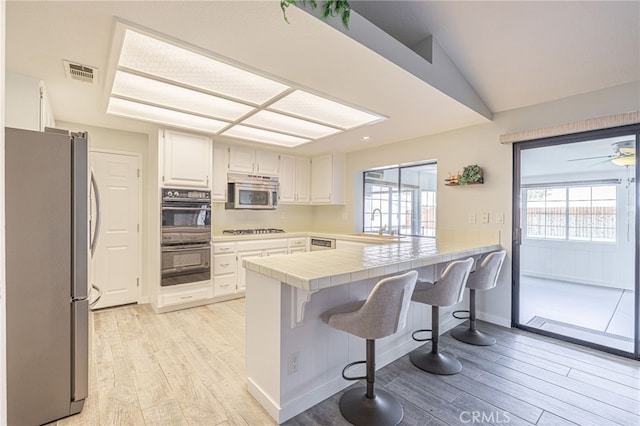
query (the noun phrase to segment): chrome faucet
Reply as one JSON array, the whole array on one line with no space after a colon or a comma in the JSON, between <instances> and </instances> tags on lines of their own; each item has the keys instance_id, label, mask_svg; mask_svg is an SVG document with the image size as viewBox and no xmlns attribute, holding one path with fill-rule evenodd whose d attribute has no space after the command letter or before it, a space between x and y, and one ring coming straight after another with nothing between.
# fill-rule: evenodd
<instances>
[{"instance_id":1,"label":"chrome faucet","mask_svg":"<svg viewBox=\"0 0 640 426\"><path fill-rule=\"evenodd\" d=\"M377 208L373 210L371 214L371 219L372 223L375 217L375 213L378 212L380 215L380 226L378 232L379 235L382 235L383 232L386 227L386 224L384 228L382 224L383 217L382 219L382 213L380 209L378 208Z\"/></svg>"}]
</instances>

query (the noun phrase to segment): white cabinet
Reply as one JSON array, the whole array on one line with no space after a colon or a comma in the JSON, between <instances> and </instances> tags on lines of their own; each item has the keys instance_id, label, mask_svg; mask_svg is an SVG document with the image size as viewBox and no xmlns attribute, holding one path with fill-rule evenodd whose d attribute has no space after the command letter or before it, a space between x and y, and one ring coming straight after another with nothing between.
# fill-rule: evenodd
<instances>
[{"instance_id":1,"label":"white cabinet","mask_svg":"<svg viewBox=\"0 0 640 426\"><path fill-rule=\"evenodd\" d=\"M274 151L270 151L256 150L252 148L243 146L234 146L229 147L229 156L228 167L229 171L243 173L254 173L264 175L278 175L279 154Z\"/></svg>"},{"instance_id":2,"label":"white cabinet","mask_svg":"<svg viewBox=\"0 0 640 426\"><path fill-rule=\"evenodd\" d=\"M246 286L246 270L243 266L243 259L254 257L263 257L287 254L288 246L287 239L279 239L272 239L248 241L238 242L236 246L237 254L237 283L238 291L244 291Z\"/></svg>"},{"instance_id":3,"label":"white cabinet","mask_svg":"<svg viewBox=\"0 0 640 426\"><path fill-rule=\"evenodd\" d=\"M253 173L254 169L254 149L242 146L233 146L229 148L229 156L228 167L229 171L244 173Z\"/></svg>"},{"instance_id":4,"label":"white cabinet","mask_svg":"<svg viewBox=\"0 0 640 426\"><path fill-rule=\"evenodd\" d=\"M214 202L227 202L227 176L229 160L228 158L229 150L229 146L216 143L213 144L213 175L211 193L211 200Z\"/></svg>"},{"instance_id":5,"label":"white cabinet","mask_svg":"<svg viewBox=\"0 0 640 426\"><path fill-rule=\"evenodd\" d=\"M162 153L161 157L162 165L162 185L168 187L172 186L192 188L210 188L211 167L212 159L212 142L210 137L169 130L160 130L159 136L162 141Z\"/></svg>"},{"instance_id":6,"label":"white cabinet","mask_svg":"<svg viewBox=\"0 0 640 426\"><path fill-rule=\"evenodd\" d=\"M255 150L255 168L254 172L259 174L266 175L278 175L279 158L279 154L275 151L271 151Z\"/></svg>"},{"instance_id":7,"label":"white cabinet","mask_svg":"<svg viewBox=\"0 0 640 426\"><path fill-rule=\"evenodd\" d=\"M311 201L315 204L344 204L346 163L344 154L330 154L326 155L313 157L311 161Z\"/></svg>"},{"instance_id":8,"label":"white cabinet","mask_svg":"<svg viewBox=\"0 0 640 426\"><path fill-rule=\"evenodd\" d=\"M255 250L251 251L238 252L237 259L237 291L244 291L246 288L246 270L243 266L243 260L248 258L257 257L263 257L263 250Z\"/></svg>"},{"instance_id":9,"label":"white cabinet","mask_svg":"<svg viewBox=\"0 0 640 426\"><path fill-rule=\"evenodd\" d=\"M7 72L5 78L6 85L5 92L5 126L10 127L38 131L42 131L47 127L56 127L52 110L43 81L30 77L18 74Z\"/></svg>"},{"instance_id":10,"label":"white cabinet","mask_svg":"<svg viewBox=\"0 0 640 426\"><path fill-rule=\"evenodd\" d=\"M290 238L288 241L288 245L289 253L296 253L309 251L307 249L308 242L308 238L304 237L301 237L297 238Z\"/></svg>"},{"instance_id":11,"label":"white cabinet","mask_svg":"<svg viewBox=\"0 0 640 426\"><path fill-rule=\"evenodd\" d=\"M280 178L279 202L283 204L308 204L310 201L310 159L302 157L298 157L289 155L280 155L280 167L279 180Z\"/></svg>"},{"instance_id":12,"label":"white cabinet","mask_svg":"<svg viewBox=\"0 0 640 426\"><path fill-rule=\"evenodd\" d=\"M210 282L203 283L189 284L176 286L164 287L159 294L159 308L163 311L175 309L181 309L184 307L196 306L213 297L213 288Z\"/></svg>"},{"instance_id":13,"label":"white cabinet","mask_svg":"<svg viewBox=\"0 0 640 426\"><path fill-rule=\"evenodd\" d=\"M237 289L237 261L234 242L218 243L213 244L213 257L212 261L213 269L213 289L214 297L222 296L236 293Z\"/></svg>"}]
</instances>

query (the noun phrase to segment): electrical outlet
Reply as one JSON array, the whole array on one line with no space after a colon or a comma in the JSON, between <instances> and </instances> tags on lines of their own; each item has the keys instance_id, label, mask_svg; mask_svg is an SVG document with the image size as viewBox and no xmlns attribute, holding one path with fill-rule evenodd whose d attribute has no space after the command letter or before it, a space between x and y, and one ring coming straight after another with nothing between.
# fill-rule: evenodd
<instances>
[{"instance_id":1,"label":"electrical outlet","mask_svg":"<svg viewBox=\"0 0 640 426\"><path fill-rule=\"evenodd\" d=\"M288 364L288 375L290 375L298 372L299 370L299 352L294 352L289 355Z\"/></svg>"},{"instance_id":2,"label":"electrical outlet","mask_svg":"<svg viewBox=\"0 0 640 426\"><path fill-rule=\"evenodd\" d=\"M496 213L496 223L499 224L504 224L505 222L505 216L504 212L500 212Z\"/></svg>"},{"instance_id":3,"label":"electrical outlet","mask_svg":"<svg viewBox=\"0 0 640 426\"><path fill-rule=\"evenodd\" d=\"M481 213L481 223L484 224L488 224L489 222L489 214L488 212L485 212Z\"/></svg>"}]
</instances>

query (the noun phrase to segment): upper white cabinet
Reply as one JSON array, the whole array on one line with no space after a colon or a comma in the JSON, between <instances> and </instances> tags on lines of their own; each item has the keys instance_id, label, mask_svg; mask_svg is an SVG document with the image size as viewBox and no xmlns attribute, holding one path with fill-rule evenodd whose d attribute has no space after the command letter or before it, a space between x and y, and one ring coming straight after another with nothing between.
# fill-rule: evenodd
<instances>
[{"instance_id":1,"label":"upper white cabinet","mask_svg":"<svg viewBox=\"0 0 640 426\"><path fill-rule=\"evenodd\" d=\"M231 146L229 150L229 160L228 165L229 171L243 173L254 173L264 175L278 175L279 156L277 152L271 151L256 150L252 148L243 146Z\"/></svg>"},{"instance_id":2,"label":"upper white cabinet","mask_svg":"<svg viewBox=\"0 0 640 426\"><path fill-rule=\"evenodd\" d=\"M310 159L302 157L297 157L289 155L280 155L279 179L280 178L279 202L283 204L308 204L310 201Z\"/></svg>"},{"instance_id":3,"label":"upper white cabinet","mask_svg":"<svg viewBox=\"0 0 640 426\"><path fill-rule=\"evenodd\" d=\"M44 83L40 80L17 74L6 72L5 126L10 127L38 131L43 131L46 127L50 127L54 128L56 125Z\"/></svg>"},{"instance_id":4,"label":"upper white cabinet","mask_svg":"<svg viewBox=\"0 0 640 426\"><path fill-rule=\"evenodd\" d=\"M344 204L346 163L344 154L329 154L321 156L313 157L311 161L311 201L315 204Z\"/></svg>"},{"instance_id":5,"label":"upper white cabinet","mask_svg":"<svg viewBox=\"0 0 640 426\"><path fill-rule=\"evenodd\" d=\"M216 142L213 146L213 174L211 198L212 202L226 202L227 198L227 176L229 160L228 156L229 154L229 146L227 145L220 144Z\"/></svg>"},{"instance_id":6,"label":"upper white cabinet","mask_svg":"<svg viewBox=\"0 0 640 426\"><path fill-rule=\"evenodd\" d=\"M212 142L211 138L206 136L191 134L170 130L160 130L159 136L162 141L162 185L167 187L174 186L180 187L211 188Z\"/></svg>"}]
</instances>

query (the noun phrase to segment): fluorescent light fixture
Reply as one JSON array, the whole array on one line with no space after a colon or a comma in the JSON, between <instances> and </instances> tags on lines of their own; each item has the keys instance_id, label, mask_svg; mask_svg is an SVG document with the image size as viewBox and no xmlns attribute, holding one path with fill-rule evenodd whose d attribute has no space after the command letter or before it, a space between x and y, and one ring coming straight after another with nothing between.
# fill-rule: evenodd
<instances>
[{"instance_id":1,"label":"fluorescent light fixture","mask_svg":"<svg viewBox=\"0 0 640 426\"><path fill-rule=\"evenodd\" d=\"M212 119L153 106L122 99L112 97L109 101L107 112L111 114L122 116L127 118L140 119L142 116L144 120L166 125L170 125L187 129L191 129L211 133L216 133L228 125L228 123Z\"/></svg>"},{"instance_id":2,"label":"fluorescent light fixture","mask_svg":"<svg viewBox=\"0 0 640 426\"><path fill-rule=\"evenodd\" d=\"M215 118L234 121L253 110L251 106L193 90L136 75L122 71L117 71L113 85L112 94L166 107L185 111L189 111Z\"/></svg>"},{"instance_id":3,"label":"fluorescent light fixture","mask_svg":"<svg viewBox=\"0 0 640 426\"><path fill-rule=\"evenodd\" d=\"M260 104L289 89L286 85L280 83L177 46L161 40L127 29L125 33L124 41L118 65L152 75L188 85L255 104Z\"/></svg>"},{"instance_id":4,"label":"fluorescent light fixture","mask_svg":"<svg viewBox=\"0 0 640 426\"><path fill-rule=\"evenodd\" d=\"M307 138L316 139L340 132L341 130L286 115L264 110L262 110L244 120L244 123L268 129L296 135Z\"/></svg>"},{"instance_id":5,"label":"fluorescent light fixture","mask_svg":"<svg viewBox=\"0 0 640 426\"><path fill-rule=\"evenodd\" d=\"M382 120L382 117L363 111L345 105L301 90L297 90L290 94L270 105L269 109L290 114L296 116L311 119L344 129L348 129Z\"/></svg>"},{"instance_id":6,"label":"fluorescent light fixture","mask_svg":"<svg viewBox=\"0 0 640 426\"><path fill-rule=\"evenodd\" d=\"M222 135L227 136L278 145L290 147L296 146L305 143L310 142L310 140L288 135L241 125L236 125L222 133Z\"/></svg>"},{"instance_id":7,"label":"fluorescent light fixture","mask_svg":"<svg viewBox=\"0 0 640 426\"><path fill-rule=\"evenodd\" d=\"M200 50L181 47L178 42L170 41L118 22L113 45L121 50L114 55L119 60L110 71L113 81L106 113L155 123L282 146L292 147L364 125L384 120L382 116L359 110L305 91L241 68Z\"/></svg>"}]
</instances>

